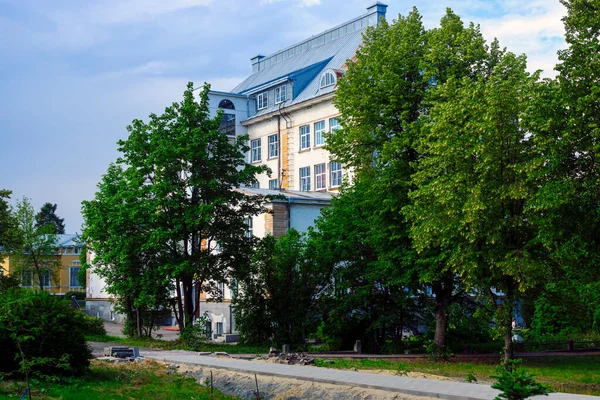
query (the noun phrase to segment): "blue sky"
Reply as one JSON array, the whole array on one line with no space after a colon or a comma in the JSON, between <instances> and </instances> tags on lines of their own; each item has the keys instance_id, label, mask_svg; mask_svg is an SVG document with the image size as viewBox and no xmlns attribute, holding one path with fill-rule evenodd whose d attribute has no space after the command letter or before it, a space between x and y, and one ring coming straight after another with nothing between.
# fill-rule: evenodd
<instances>
[{"instance_id":1,"label":"blue sky","mask_svg":"<svg viewBox=\"0 0 600 400\"><path fill-rule=\"evenodd\" d=\"M117 158L116 141L126 137L125 126L135 118L146 118L150 112L160 113L168 103L179 100L187 82L210 82L214 89L227 91L251 73L250 58L258 53L266 55L364 13L372 0L0 0L0 188L13 190L13 200L27 195L37 209L45 202L58 203L58 214L65 219L67 232L80 231L82 220L80 214L80 201L93 198L96 186L109 164ZM557 60L556 51L565 47L561 17L567 12L558 0L420 0L417 4L427 28L434 27L449 6L467 22L479 23L488 42L497 36L502 44L514 53L527 53L531 70L542 69L545 76L554 76L552 69ZM388 0L388 20L407 13L416 3L402 0Z\"/></svg>"}]
</instances>

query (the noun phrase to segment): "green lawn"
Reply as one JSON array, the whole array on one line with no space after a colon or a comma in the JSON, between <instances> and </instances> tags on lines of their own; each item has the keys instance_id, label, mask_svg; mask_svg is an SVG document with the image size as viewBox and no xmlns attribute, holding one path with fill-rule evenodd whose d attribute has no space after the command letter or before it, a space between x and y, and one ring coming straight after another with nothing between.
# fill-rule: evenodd
<instances>
[{"instance_id":1,"label":"green lawn","mask_svg":"<svg viewBox=\"0 0 600 400\"><path fill-rule=\"evenodd\" d=\"M522 367L530 373L535 375L538 381L549 384L554 391L593 395L600 395L600 356L561 356L559 357L546 357L532 358L524 360ZM395 371L402 375L404 371L419 372L455 378L463 381L470 373L480 382L484 381L491 382L490 376L495 375L498 367L494 364L476 363L467 363L455 361L445 362L435 362L424 359L411 359L406 362L395 362L383 360L350 360L334 359L332 364L326 362L322 359L316 359L317 366L331 368L368 370L379 369Z\"/></svg>"},{"instance_id":2,"label":"green lawn","mask_svg":"<svg viewBox=\"0 0 600 400\"><path fill-rule=\"evenodd\" d=\"M175 374L167 375L165 365L157 362L147 360L141 363L124 363L114 364L101 361L93 360L89 373L84 377L72 379L59 383L36 382L32 387L33 398L68 400L141 399L147 400L190 399L200 400L205 399L236 399L218 392L215 388L214 397L211 397L210 388L197 384L194 379ZM25 386L23 382L6 381L0 383L0 399L19 399L24 390Z\"/></svg>"},{"instance_id":3,"label":"green lawn","mask_svg":"<svg viewBox=\"0 0 600 400\"><path fill-rule=\"evenodd\" d=\"M237 344L218 344L210 343L204 344L198 348L194 349L189 349L178 341L169 341L157 339L124 338L106 335L99 336L89 336L85 338L89 341L111 343L129 346L133 346L167 350L190 350L204 352L226 352L230 354L259 354L268 353L270 347L266 346L252 346Z\"/></svg>"}]
</instances>

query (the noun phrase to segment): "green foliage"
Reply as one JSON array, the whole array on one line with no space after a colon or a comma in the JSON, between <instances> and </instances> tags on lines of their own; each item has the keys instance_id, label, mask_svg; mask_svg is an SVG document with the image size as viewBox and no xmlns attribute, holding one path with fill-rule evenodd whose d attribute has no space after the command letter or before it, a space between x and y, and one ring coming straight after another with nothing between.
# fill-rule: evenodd
<instances>
[{"instance_id":1,"label":"green foliage","mask_svg":"<svg viewBox=\"0 0 600 400\"><path fill-rule=\"evenodd\" d=\"M518 368L518 366L522 360L510 360L507 368L501 368L500 375L491 376L498 381L491 386L503 392L495 398L495 400L521 400L538 395L546 395L551 392L548 386L536 382L533 376L526 372Z\"/></svg>"},{"instance_id":2,"label":"green foliage","mask_svg":"<svg viewBox=\"0 0 600 400\"><path fill-rule=\"evenodd\" d=\"M323 271L309 256L312 250L310 245L295 229L291 229L288 233L277 240L271 236L267 236L258 245L249 270L244 277L240 276L238 280L240 289L234 298L236 323L242 339L246 343L259 344L269 342L277 344L303 345L308 335L317 329L318 318L315 305L321 291L328 282L329 274Z\"/></svg>"},{"instance_id":3,"label":"green foliage","mask_svg":"<svg viewBox=\"0 0 600 400\"><path fill-rule=\"evenodd\" d=\"M212 332L207 332L207 322L210 322L210 318L206 312L199 318L194 322L193 326L187 328L181 335L180 339L182 343L185 347L194 351L200 351L206 344Z\"/></svg>"},{"instance_id":4,"label":"green foliage","mask_svg":"<svg viewBox=\"0 0 600 400\"><path fill-rule=\"evenodd\" d=\"M12 192L8 190L0 189L0 262L2 262L4 256L18 244L17 224L8 201Z\"/></svg>"},{"instance_id":5,"label":"green foliage","mask_svg":"<svg viewBox=\"0 0 600 400\"><path fill-rule=\"evenodd\" d=\"M0 295L0 372L13 374L26 373L34 376L77 375L86 371L91 357L91 352L85 341L84 335L89 327L84 315L70 307L61 299L46 292L21 289L10 291Z\"/></svg>"},{"instance_id":6,"label":"green foliage","mask_svg":"<svg viewBox=\"0 0 600 400\"><path fill-rule=\"evenodd\" d=\"M59 217L56 213L57 208L57 204L45 203L41 208L39 212L35 216L35 227L38 228L49 226L49 232L55 234L65 234L64 219Z\"/></svg>"},{"instance_id":7,"label":"green foliage","mask_svg":"<svg viewBox=\"0 0 600 400\"><path fill-rule=\"evenodd\" d=\"M83 332L85 336L98 335L106 335L106 331L104 325L104 321L100 318L88 315L81 311L74 314L78 324L80 324L82 328Z\"/></svg>"},{"instance_id":8,"label":"green foliage","mask_svg":"<svg viewBox=\"0 0 600 400\"><path fill-rule=\"evenodd\" d=\"M217 293L215 283L228 282L230 273L246 263L252 249L253 240L246 237L246 218L264 212L262 196L249 196L235 189L255 183L255 175L267 168L245 164L245 155L248 150L247 137L241 136L233 141L218 129L222 116L210 117L208 95L210 87L205 85L194 95L194 85L189 82L182 101L168 106L162 115L150 114L148 122L135 119L127 129L130 137L118 143L121 156L116 164L111 165L99 184L95 200L83 203L83 215L85 220L84 239L95 254L93 270L107 280L107 290L118 297L129 318L138 320L136 312L173 306L182 332L190 323L199 305L199 296L193 297L193 290ZM170 288L178 293L170 299Z\"/></svg>"},{"instance_id":9,"label":"green foliage","mask_svg":"<svg viewBox=\"0 0 600 400\"><path fill-rule=\"evenodd\" d=\"M64 300L71 301L73 295L78 300L84 300L86 299L86 295L85 292L81 292L69 291L70 292L66 292L64 296Z\"/></svg>"},{"instance_id":10,"label":"green foliage","mask_svg":"<svg viewBox=\"0 0 600 400\"><path fill-rule=\"evenodd\" d=\"M48 276L50 280L55 282L59 281L59 273L61 266L60 259L57 253L57 237L53 232L53 228L49 226L36 227L35 216L35 212L28 197L24 197L18 202L14 211L14 218L17 223L17 240L18 246L13 247L11 259L11 263L14 267L13 273L22 278L22 284L25 286L36 286L43 291L45 284L45 280Z\"/></svg>"}]
</instances>

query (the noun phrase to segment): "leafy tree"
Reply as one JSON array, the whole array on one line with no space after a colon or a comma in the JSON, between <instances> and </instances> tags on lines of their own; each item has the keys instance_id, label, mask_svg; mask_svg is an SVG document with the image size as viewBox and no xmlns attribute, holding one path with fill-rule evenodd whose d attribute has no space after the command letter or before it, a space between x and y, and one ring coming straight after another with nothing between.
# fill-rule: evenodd
<instances>
[{"instance_id":1,"label":"leafy tree","mask_svg":"<svg viewBox=\"0 0 600 400\"><path fill-rule=\"evenodd\" d=\"M86 269L90 269L105 279L107 292L116 296L118 309L126 314L128 327L134 327L126 332L133 336L150 336L158 313L172 306L170 292L175 289L173 283L159 267L156 252L148 244L152 227L145 218L153 212L153 203L138 190L144 183L132 181L120 166L110 165L99 186L94 200L83 202L82 213L86 222L83 232L83 240L94 250L93 265L83 264ZM144 179L134 174L133 178Z\"/></svg>"},{"instance_id":2,"label":"leafy tree","mask_svg":"<svg viewBox=\"0 0 600 400\"><path fill-rule=\"evenodd\" d=\"M319 312L323 321L319 330L320 335L332 348L349 347L359 338L368 351L396 350L401 346L402 334L406 331L416 331L420 322L417 307L422 305L415 286L414 270L402 266L411 260L401 260L407 253L406 244L395 237L394 225L384 222L388 215L382 210L376 192L380 187L363 180L355 180L352 186L344 188L341 194L333 199L330 207L324 209L313 230L309 234L309 242L314 250L309 253L325 274L331 274L331 283L319 299Z\"/></svg>"},{"instance_id":3,"label":"leafy tree","mask_svg":"<svg viewBox=\"0 0 600 400\"><path fill-rule=\"evenodd\" d=\"M12 192L8 190L0 190L0 262L2 262L4 254L8 253L12 247L16 246L17 236L17 225L8 201Z\"/></svg>"},{"instance_id":4,"label":"leafy tree","mask_svg":"<svg viewBox=\"0 0 600 400\"><path fill-rule=\"evenodd\" d=\"M23 197L22 201L18 201L14 213L14 217L18 225L17 233L19 246L13 248L13 252L11 256L11 264L14 265L14 274L20 274L23 283L28 284L32 284L36 283L42 291L49 281L59 282L59 272L61 267L60 258L57 252L57 236L52 233L53 228L48 225L38 228L35 223L35 212L32 205L27 197Z\"/></svg>"},{"instance_id":5,"label":"leafy tree","mask_svg":"<svg viewBox=\"0 0 600 400\"><path fill-rule=\"evenodd\" d=\"M45 203L35 217L36 223L36 228L41 228L49 224L52 228L52 233L57 234L65 234L64 219L60 217L56 214L57 204Z\"/></svg>"},{"instance_id":6,"label":"leafy tree","mask_svg":"<svg viewBox=\"0 0 600 400\"><path fill-rule=\"evenodd\" d=\"M208 84L200 89L198 100L194 99L193 84L189 82L183 100L166 108L162 115L151 114L148 123L135 119L128 128L129 139L118 142L122 155L117 162L127 180L115 186L131 191L130 195L116 195L117 200L126 198L129 205L124 212L133 213L125 218L135 224L143 221L142 247L147 251L153 269L157 269L155 277L160 282L169 281L174 283L176 294L176 315L182 332L189 321L199 313L201 291L216 291L216 282L226 282L232 270L249 258L253 241L245 236L247 217L264 212L262 196L248 196L235 188L255 183L255 174L265 171L265 167L247 165L244 160L248 150L247 137L242 136L232 140L218 130L221 115L211 118L208 106ZM130 230L112 232L118 240L129 240ZM99 196L96 201L107 202L104 206L110 209L114 198ZM89 229L87 237L94 241L102 240ZM127 249L126 258L130 259L135 249Z\"/></svg>"},{"instance_id":7,"label":"leafy tree","mask_svg":"<svg viewBox=\"0 0 600 400\"><path fill-rule=\"evenodd\" d=\"M543 395L548 395L551 391L548 386L538 383L533 376L525 371L518 369L518 365L522 360L511 360L506 368L501 369L500 375L491 377L498 380L491 387L502 391L502 393L493 400L523 400L534 396Z\"/></svg>"},{"instance_id":8,"label":"leafy tree","mask_svg":"<svg viewBox=\"0 0 600 400\"><path fill-rule=\"evenodd\" d=\"M531 93L538 76L527 74L525 57L507 53L502 56L489 77L452 79L437 87L437 99L433 102L430 119L419 147L424 156L413 179L418 189L410 194L414 204L406 208L413 222L411 233L419 250L431 247L452 249L447 263L471 286L487 289L491 302L496 308L496 318L505 338L505 360L512 358L511 322L513 317L513 304L520 294L534 285L545 275L544 252L537 240L537 231L527 213L527 205L537 187L527 173L533 142L521 121L524 113L530 105ZM502 291L502 300L497 297L492 287Z\"/></svg>"},{"instance_id":9,"label":"leafy tree","mask_svg":"<svg viewBox=\"0 0 600 400\"><path fill-rule=\"evenodd\" d=\"M445 346L448 323L448 308L464 294L455 273L447 264L449 247L429 247L427 251L418 253L412 247L408 223L402 209L410 204L408 193L416 188L411 180L416 163L423 157L417 149L417 142L422 134L423 122L429 113L437 92L434 88L449 79L466 77L473 79L486 70L489 58L479 28L473 25L466 27L450 9L442 19L439 28L425 32L418 12L415 8L407 17L400 16L391 26L384 23L378 28L367 30L363 44L357 53L356 60L348 62L348 70L338 89L336 103L341 112L343 129L329 135L327 148L341 161L355 169L357 179L373 185L369 194L378 198L369 210L377 216L377 225L373 232L377 241L375 259L384 259L398 271L396 275L404 277L404 284L413 286L417 283L431 288L435 297L434 313L436 318L435 343L439 348Z\"/></svg>"},{"instance_id":10,"label":"leafy tree","mask_svg":"<svg viewBox=\"0 0 600 400\"><path fill-rule=\"evenodd\" d=\"M306 242L295 229L291 229L288 233L277 240L272 236L265 237L258 245L252 261L251 267L246 276L238 281L240 288L235 297L235 309L236 323L244 341L257 344L270 341L278 345L287 344L303 345L309 334L316 330L316 304L322 290L329 281L329 274L321 269L309 255L311 251Z\"/></svg>"}]
</instances>

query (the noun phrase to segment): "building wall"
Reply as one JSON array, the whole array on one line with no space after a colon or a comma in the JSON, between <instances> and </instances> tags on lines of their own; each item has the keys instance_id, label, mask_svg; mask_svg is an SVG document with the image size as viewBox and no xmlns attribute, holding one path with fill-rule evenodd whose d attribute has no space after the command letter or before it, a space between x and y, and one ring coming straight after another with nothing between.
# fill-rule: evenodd
<instances>
[{"instance_id":1,"label":"building wall","mask_svg":"<svg viewBox=\"0 0 600 400\"><path fill-rule=\"evenodd\" d=\"M330 118L339 117L339 112L329 99L325 101L290 112L288 119L280 118L280 146L279 157L268 159L268 136L278 133L276 116L269 119L256 122L248 121L247 126L250 140L261 139L262 161L254 163L267 165L273 172L271 177L265 174L259 175L259 188L269 188L269 180L278 178L278 158L281 156L281 164L282 188L290 190L300 190L300 167L310 167L311 175L311 190L315 191L314 165L325 163L327 168L326 181L327 190L337 191L337 187L332 187L330 180L329 165L331 158L329 153L320 145L315 145L315 122L325 121L325 131L330 132ZM310 129L310 148L300 150L300 127L308 125Z\"/></svg>"}]
</instances>

